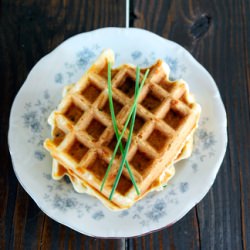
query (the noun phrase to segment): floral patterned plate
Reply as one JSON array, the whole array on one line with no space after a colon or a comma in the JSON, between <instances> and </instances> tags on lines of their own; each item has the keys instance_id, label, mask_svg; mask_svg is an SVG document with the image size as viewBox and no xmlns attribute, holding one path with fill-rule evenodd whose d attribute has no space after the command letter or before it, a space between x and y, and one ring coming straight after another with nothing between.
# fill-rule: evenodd
<instances>
[{"instance_id":1,"label":"floral patterned plate","mask_svg":"<svg viewBox=\"0 0 250 250\"><path fill-rule=\"evenodd\" d=\"M87 235L99 237L129 237L144 234L167 226L174 223L182 217L204 197L213 183L224 156L227 144L226 123L226 113L217 88L215 82L206 70L181 46L147 31L139 29L111 28L105 28L77 35L65 41L53 51L38 62L31 71L16 97L11 110L9 133L9 146L16 175L23 187L43 211L51 218L75 230ZM128 210L118 212L111 212L96 199L88 195L76 193L67 179L60 181L51 180L51 157L43 148L43 140L50 135L50 128L47 123L47 119L51 111L55 109L60 100L63 87L68 84L76 81L91 64L104 48L112 48L116 54L116 65L123 63L131 63L141 66L149 65L159 58L164 59L171 67L171 78L183 78L189 83L190 89L202 107L202 113L199 128L195 135L195 144L192 157L176 164L176 175L162 192L152 192Z\"/></svg>"}]
</instances>

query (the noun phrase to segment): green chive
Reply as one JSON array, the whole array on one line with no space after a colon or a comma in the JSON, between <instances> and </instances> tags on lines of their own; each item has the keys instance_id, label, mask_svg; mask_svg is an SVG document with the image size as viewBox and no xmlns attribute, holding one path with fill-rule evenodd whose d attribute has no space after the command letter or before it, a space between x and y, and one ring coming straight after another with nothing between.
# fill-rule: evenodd
<instances>
[{"instance_id":1,"label":"green chive","mask_svg":"<svg viewBox=\"0 0 250 250\"><path fill-rule=\"evenodd\" d=\"M111 65L112 64L108 63L108 89L109 103L111 115L112 120L114 129L116 135L117 141L119 137L119 133L115 116L113 103L112 96L111 76ZM127 168L132 182L135 188L138 195L140 194L140 193L135 180L133 174L127 161L125 163ZM105 183L108 176L109 170L110 172L111 165L109 165L106 172L104 177L102 183L100 190L102 191ZM122 143L120 143L120 150L123 157L124 151L122 145Z\"/></svg>"},{"instance_id":2,"label":"green chive","mask_svg":"<svg viewBox=\"0 0 250 250\"><path fill-rule=\"evenodd\" d=\"M121 142L123 136L127 127L137 102L141 91L146 79L149 72L149 69L148 69L145 74L143 79L141 83L138 91L135 95L134 102L129 113L127 120L125 123L124 127L120 135L115 148L113 152L112 157L111 159L108 167L105 174L102 185L101 184L102 189L104 185L109 172L114 160L116 154L119 146Z\"/></svg>"},{"instance_id":3,"label":"green chive","mask_svg":"<svg viewBox=\"0 0 250 250\"><path fill-rule=\"evenodd\" d=\"M124 163L125 163L128 152L132 139L133 132L135 120L136 114L137 105L136 105L133 111L132 117L131 120L130 129L129 133L128 138L125 149L124 154L123 154L119 169L111 192L109 198L111 200L119 182L123 169ZM140 75L140 70L137 66L136 71L136 75L135 92L135 97L138 92L139 81Z\"/></svg>"},{"instance_id":4,"label":"green chive","mask_svg":"<svg viewBox=\"0 0 250 250\"><path fill-rule=\"evenodd\" d=\"M133 111L135 107L141 91L147 76L149 71L149 69L148 69L145 74L140 86L140 87L136 96L135 97L134 102L130 110L127 120L124 125L123 129L120 135L115 148L113 152L112 158L114 158L114 156L115 156L118 149L120 143L127 127L131 117L133 113ZM111 163L110 163L111 165L113 164Z\"/></svg>"},{"instance_id":5,"label":"green chive","mask_svg":"<svg viewBox=\"0 0 250 250\"><path fill-rule=\"evenodd\" d=\"M113 152L113 154L111 160L109 164L109 166L113 164L113 161L117 151L122 138L124 134L129 122L134 110L136 107L139 96L146 79L149 72L149 69L148 69L145 74L143 79L141 83L138 91L135 95L134 102L130 110L127 120L124 125L123 129L120 135L115 148Z\"/></svg>"}]
</instances>

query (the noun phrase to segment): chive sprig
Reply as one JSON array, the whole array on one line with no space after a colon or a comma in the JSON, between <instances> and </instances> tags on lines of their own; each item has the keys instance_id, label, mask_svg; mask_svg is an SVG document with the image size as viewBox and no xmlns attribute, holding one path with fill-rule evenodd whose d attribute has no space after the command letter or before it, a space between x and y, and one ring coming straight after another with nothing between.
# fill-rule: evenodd
<instances>
[{"instance_id":1,"label":"chive sprig","mask_svg":"<svg viewBox=\"0 0 250 250\"><path fill-rule=\"evenodd\" d=\"M111 65L112 64L108 63L108 90L109 104L110 110L113 126L117 140L118 140L120 135L118 129L117 123L115 115L113 101L112 97L112 93L111 74ZM134 176L128 163L126 159L125 162L125 164L129 174L132 182L138 195L140 194L140 192L136 183ZM101 189L100 189L102 192L105 183L108 176L109 171L112 165L111 163L109 167L108 166L108 171L106 171L105 175L102 182ZM124 151L122 143L119 144L119 145L122 156L124 155Z\"/></svg>"},{"instance_id":2,"label":"chive sprig","mask_svg":"<svg viewBox=\"0 0 250 250\"><path fill-rule=\"evenodd\" d=\"M123 169L124 164L126 160L126 155L127 157L128 152L132 139L132 137L134 126L136 114L137 105L136 105L133 111L131 120L129 133L127 142L126 144L124 153L122 158L116 178L110 194L109 199L111 200L119 182ZM140 71L140 70L137 66L136 71L136 75L135 92L135 97L137 94L139 85Z\"/></svg>"},{"instance_id":3,"label":"chive sprig","mask_svg":"<svg viewBox=\"0 0 250 250\"><path fill-rule=\"evenodd\" d=\"M123 169L124 164L125 164L130 176L132 182L136 190L137 194L140 194L139 190L130 167L127 161L127 155L132 139L134 125L135 121L137 106L138 99L149 72L149 68L146 72L140 85L139 84L140 74L140 70L138 66L136 69L136 75L135 90L134 101L131 108L126 121L123 128L122 132L119 134L118 128L115 116L113 102L112 97L111 70L111 66L108 62L108 87L109 103L112 121L117 140L117 143L115 147L109 164L103 179L100 190L102 191L106 181L109 173L119 147L122 155L122 159L119 167L117 175L110 194L109 199L111 200L119 182ZM127 142L124 151L121 141L131 119L130 129Z\"/></svg>"}]
</instances>

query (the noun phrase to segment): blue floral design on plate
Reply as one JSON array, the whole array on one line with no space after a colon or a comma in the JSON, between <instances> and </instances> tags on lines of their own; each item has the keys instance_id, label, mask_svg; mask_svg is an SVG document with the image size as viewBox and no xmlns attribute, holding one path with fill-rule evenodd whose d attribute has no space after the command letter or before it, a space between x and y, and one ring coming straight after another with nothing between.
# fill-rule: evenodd
<instances>
[{"instance_id":1,"label":"blue floral design on plate","mask_svg":"<svg viewBox=\"0 0 250 250\"><path fill-rule=\"evenodd\" d=\"M94 51L87 48L84 48L84 49L78 52L77 55L77 59L76 63L79 68L81 69L85 69L88 64L89 64L90 60L96 57L96 54L93 52Z\"/></svg>"},{"instance_id":2,"label":"blue floral design on plate","mask_svg":"<svg viewBox=\"0 0 250 250\"><path fill-rule=\"evenodd\" d=\"M64 66L65 68L63 72L57 72L54 77L54 79L55 83L60 84L67 84L75 82L73 80L75 76L79 73L84 71L85 70L90 66L92 62L100 52L102 48L97 44L95 44L91 46L93 47L84 47L76 53L74 60L71 62L65 62ZM119 54L115 55L119 57Z\"/></svg>"},{"instance_id":3,"label":"blue floral design on plate","mask_svg":"<svg viewBox=\"0 0 250 250\"><path fill-rule=\"evenodd\" d=\"M50 113L55 107L54 102L52 101L48 90L45 90L42 94L42 95L38 100L33 103L29 102L26 102L24 108L25 112L22 116L23 124L24 128L28 129L31 133L30 132L31 135L27 142L33 145L34 145L34 158L37 160L42 161L46 157L45 150L43 147L44 135L43 135L49 128L49 126L47 122L47 119Z\"/></svg>"},{"instance_id":4,"label":"blue floral design on plate","mask_svg":"<svg viewBox=\"0 0 250 250\"><path fill-rule=\"evenodd\" d=\"M189 187L189 186L188 182L181 182L180 185L180 191L183 193L187 192Z\"/></svg>"},{"instance_id":5,"label":"blue floral design on plate","mask_svg":"<svg viewBox=\"0 0 250 250\"><path fill-rule=\"evenodd\" d=\"M55 75L55 79L54 79L56 83L62 84L63 82L63 77L62 73L58 73Z\"/></svg>"},{"instance_id":6,"label":"blue floral design on plate","mask_svg":"<svg viewBox=\"0 0 250 250\"><path fill-rule=\"evenodd\" d=\"M45 159L46 155L42 146L43 138L41 135L49 128L47 124L47 118L49 114L54 108L54 104L51 99L48 90L45 90L42 96L34 103L29 102L25 104L25 112L23 116L24 127L31 131L32 135L28 142L35 145L34 156L37 160L42 161ZM152 203L154 193L148 195L144 200L147 205L147 209L139 202L131 209L120 212L118 218L124 218L130 216L143 226L147 226L151 220L157 222L163 217L166 216L167 204L178 204L178 194L189 192L189 184L186 180L174 186L168 185L168 191L163 199L156 199L155 203ZM49 174L44 173L44 178L51 182L47 187L48 192L46 192L44 197L47 202L51 203L54 208L64 213L75 208L80 219L85 213L91 213L92 220L102 220L105 216L102 210L96 211L93 205L81 204L75 199L70 196L74 191L70 185L69 189L65 188L65 184L70 182L67 177L58 182L54 181ZM75 75L87 68L96 55L100 47L96 46L95 49L88 48L84 48L77 53L73 63L65 62L65 69L66 75L60 72L55 75L55 84L64 84L70 82ZM195 137L196 144L199 146L194 149L194 155L199 158L201 162L208 156L213 157L213 148L216 143L213 133L206 128L206 124L209 122L209 118L203 118L200 123L200 127L197 131ZM131 57L141 66L147 66L153 63L156 59L155 53L149 53L148 57L143 56L142 52L137 50L131 53ZM185 67L179 63L177 58L165 57L166 62L168 63L171 69L171 76L179 76L185 72ZM197 162L193 162L191 167L196 174L199 170L199 166ZM61 192L53 196L52 195L56 190ZM208 154L203 152L209 150ZM145 216L141 216L143 212Z\"/></svg>"},{"instance_id":7,"label":"blue floral design on plate","mask_svg":"<svg viewBox=\"0 0 250 250\"><path fill-rule=\"evenodd\" d=\"M104 215L105 214L101 211L99 211L95 212L92 216L93 219L95 220L99 220L103 219Z\"/></svg>"},{"instance_id":8,"label":"blue floral design on plate","mask_svg":"<svg viewBox=\"0 0 250 250\"><path fill-rule=\"evenodd\" d=\"M142 52L137 50L137 51L132 52L131 56L133 60L137 60L138 59L142 56Z\"/></svg>"},{"instance_id":9,"label":"blue floral design on plate","mask_svg":"<svg viewBox=\"0 0 250 250\"><path fill-rule=\"evenodd\" d=\"M166 215L166 202L163 200L157 199L155 203L152 207L150 211L145 214L147 218L153 221L154 221L158 222L160 218Z\"/></svg>"},{"instance_id":10,"label":"blue floral design on plate","mask_svg":"<svg viewBox=\"0 0 250 250\"><path fill-rule=\"evenodd\" d=\"M32 197L47 214L62 223L73 228L77 231L95 236L110 237L135 236L163 226L176 221L183 209L191 209L190 204L194 205L197 194L197 179L208 173L208 178L201 191L206 192L209 187L211 179L210 171L218 171L218 164L213 165L224 152L222 148L227 143L223 125L226 121L219 93L215 90L215 100L206 99L204 93L196 86L196 82L190 81L193 74L189 74L198 64L185 50L177 45L166 40L154 48L143 44L138 49L134 43L125 53L122 42L118 44L111 39L106 43L97 31L76 36L62 44L58 49L46 56L47 64L42 60L32 71L16 99L13 109L10 126L10 147L15 170L18 176ZM156 59L161 58L167 62L171 70L170 79L183 78L192 84L192 92L201 99L201 104L206 111L202 113L208 117L201 117L199 127L195 134L195 146L191 157L176 164L176 175L161 192L152 192L139 201L130 209L118 212L111 212L103 206L100 201L89 195L76 193L66 177L58 181L51 179L51 158L42 145L45 138L49 137L51 128L47 124L47 119L51 111L55 109L59 102L63 86L77 81L85 70L90 66L97 56L109 44L115 50L116 66L126 61L142 67L151 65ZM126 33L122 28L116 33L116 29L105 29L100 32L108 32L110 38L115 34L119 34L119 39L125 34L134 33L134 37L144 33L142 30L126 29ZM198 79L206 79L204 86L214 92L213 81L201 70L197 70L194 75ZM157 42L156 36L150 36L149 31L145 33L145 44ZM210 112L214 107L214 102L217 106L219 116L216 122ZM28 164L22 163L20 155L27 154L30 158ZM45 82L41 81L44 73L48 71ZM58 61L54 71L50 70L56 60ZM30 180L31 176L36 176L39 181ZM102 230L110 226L115 229ZM19 147L21 143L25 143L25 147ZM13 122L18 121L18 128ZM35 95L30 96L31 89ZM205 166L212 163L211 168ZM176 216L169 211L175 211ZM86 226L85 221L91 222ZM89 36L86 41L84 35ZM65 49L68 53L62 53ZM32 75L36 78L36 83ZM22 173L30 173L26 175Z\"/></svg>"}]
</instances>

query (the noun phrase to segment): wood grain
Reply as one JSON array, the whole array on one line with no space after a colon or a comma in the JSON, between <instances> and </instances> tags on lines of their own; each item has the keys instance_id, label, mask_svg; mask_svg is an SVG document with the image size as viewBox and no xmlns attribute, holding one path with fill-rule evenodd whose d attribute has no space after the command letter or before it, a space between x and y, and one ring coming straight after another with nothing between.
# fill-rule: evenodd
<instances>
[{"instance_id":1,"label":"wood grain","mask_svg":"<svg viewBox=\"0 0 250 250\"><path fill-rule=\"evenodd\" d=\"M5 0L0 2L0 50L1 56L0 65L1 87L0 110L1 114L0 131L1 164L0 187L0 249L108 249L122 249L123 240L102 240L96 239L79 234L72 230L53 221L42 212L18 183L13 171L8 149L7 142L8 123L10 108L15 96L31 69L39 59L48 53L63 41L69 37L78 33L87 31L107 26L125 26L125 2L113 0L100 1L96 0L82 1L78 0L72 1L60 0L42 1L28 0L24 1L18 0Z\"/></svg>"},{"instance_id":2,"label":"wood grain","mask_svg":"<svg viewBox=\"0 0 250 250\"><path fill-rule=\"evenodd\" d=\"M136 27L145 28L171 40L176 41L190 51L195 58L212 74L221 93L227 111L229 143L227 153L214 185L206 196L192 211L179 222L171 227L153 235L153 237L161 237L156 240L150 235L135 239L129 241L129 249L250 249L250 196L248 191L250 187L250 145L249 141L250 137L249 105L250 91L249 66L250 54L249 50L250 42L250 19L248 14L250 10L249 1L226 0L218 1L198 1L192 0L160 1L138 0L132 4L130 24Z\"/></svg>"}]
</instances>

